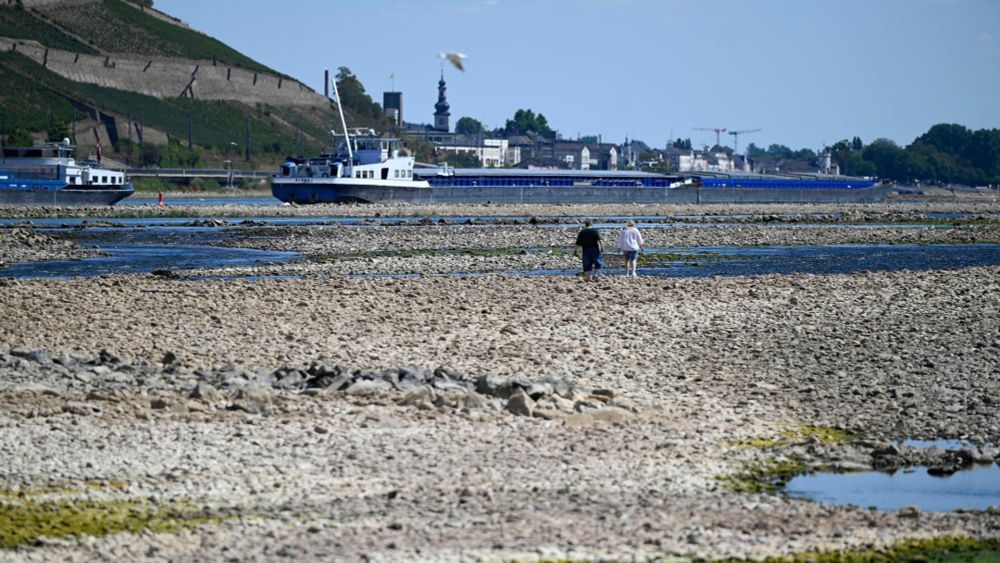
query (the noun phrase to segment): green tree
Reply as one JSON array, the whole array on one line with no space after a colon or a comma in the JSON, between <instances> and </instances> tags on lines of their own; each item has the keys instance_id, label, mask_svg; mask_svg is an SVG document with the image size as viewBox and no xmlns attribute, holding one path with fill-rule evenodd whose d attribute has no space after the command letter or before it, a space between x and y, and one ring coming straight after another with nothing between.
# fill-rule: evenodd
<instances>
[{"instance_id":1,"label":"green tree","mask_svg":"<svg viewBox=\"0 0 1000 563\"><path fill-rule=\"evenodd\" d=\"M381 119L385 116L381 107L371 99L358 79L348 67L339 67L336 77L338 91L341 105L363 117Z\"/></svg>"},{"instance_id":2,"label":"green tree","mask_svg":"<svg viewBox=\"0 0 1000 563\"><path fill-rule=\"evenodd\" d=\"M471 117L461 117L456 123L455 128L455 132L459 134L474 135L483 133L486 130L481 122Z\"/></svg>"},{"instance_id":3,"label":"green tree","mask_svg":"<svg viewBox=\"0 0 1000 563\"><path fill-rule=\"evenodd\" d=\"M600 139L598 135L586 135L579 138L578 141L585 144L597 144Z\"/></svg>"},{"instance_id":4,"label":"green tree","mask_svg":"<svg viewBox=\"0 0 1000 563\"><path fill-rule=\"evenodd\" d=\"M66 122L60 122L49 128L47 132L47 141L52 142L61 142L62 140L70 137L70 132Z\"/></svg>"},{"instance_id":5,"label":"green tree","mask_svg":"<svg viewBox=\"0 0 1000 563\"><path fill-rule=\"evenodd\" d=\"M935 147L938 151L966 158L974 134L964 126L957 124L937 124L915 140L913 144L920 143Z\"/></svg>"},{"instance_id":6,"label":"green tree","mask_svg":"<svg viewBox=\"0 0 1000 563\"><path fill-rule=\"evenodd\" d=\"M982 129L974 132L969 147L969 159L972 165L982 171L987 179L987 183L1000 183L1000 129Z\"/></svg>"},{"instance_id":7,"label":"green tree","mask_svg":"<svg viewBox=\"0 0 1000 563\"><path fill-rule=\"evenodd\" d=\"M552 133L545 117L540 113L536 115L532 110L518 109L515 113L512 119L508 119L503 130L505 136L514 135L522 135L530 132L534 132L542 135L546 135Z\"/></svg>"},{"instance_id":8,"label":"green tree","mask_svg":"<svg viewBox=\"0 0 1000 563\"><path fill-rule=\"evenodd\" d=\"M8 136L6 143L9 146L22 147L34 145L34 140L30 133L25 129L21 128L15 128Z\"/></svg>"},{"instance_id":9,"label":"green tree","mask_svg":"<svg viewBox=\"0 0 1000 563\"><path fill-rule=\"evenodd\" d=\"M817 154L811 149L807 148L803 148L792 153L791 157L798 160L809 161L813 161L817 159Z\"/></svg>"},{"instance_id":10,"label":"green tree","mask_svg":"<svg viewBox=\"0 0 1000 563\"><path fill-rule=\"evenodd\" d=\"M683 140L679 138L672 143L672 147L682 150L691 150L692 146L691 141L689 138Z\"/></svg>"},{"instance_id":11,"label":"green tree","mask_svg":"<svg viewBox=\"0 0 1000 563\"><path fill-rule=\"evenodd\" d=\"M851 146L852 150L859 151L863 149L864 147L863 143L859 137L855 136L852 140Z\"/></svg>"},{"instance_id":12,"label":"green tree","mask_svg":"<svg viewBox=\"0 0 1000 563\"><path fill-rule=\"evenodd\" d=\"M878 176L878 170L875 164L864 159L861 151L852 151L836 159L842 174L853 176Z\"/></svg>"},{"instance_id":13,"label":"green tree","mask_svg":"<svg viewBox=\"0 0 1000 563\"><path fill-rule=\"evenodd\" d=\"M892 140L881 138L874 141L863 149L863 155L864 159L874 164L879 176L903 182L907 182L919 179L916 174L915 166L909 154Z\"/></svg>"}]
</instances>

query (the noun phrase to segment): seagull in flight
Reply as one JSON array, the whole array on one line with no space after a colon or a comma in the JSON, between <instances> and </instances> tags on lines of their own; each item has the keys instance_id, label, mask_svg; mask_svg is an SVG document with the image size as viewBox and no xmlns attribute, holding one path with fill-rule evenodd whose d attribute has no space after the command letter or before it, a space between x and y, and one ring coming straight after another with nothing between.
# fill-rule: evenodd
<instances>
[{"instance_id":1,"label":"seagull in flight","mask_svg":"<svg viewBox=\"0 0 1000 563\"><path fill-rule=\"evenodd\" d=\"M465 54L457 52L453 52L445 53L443 52L438 54L441 59L446 59L452 63L458 70L464 72L462 61L468 58Z\"/></svg>"}]
</instances>

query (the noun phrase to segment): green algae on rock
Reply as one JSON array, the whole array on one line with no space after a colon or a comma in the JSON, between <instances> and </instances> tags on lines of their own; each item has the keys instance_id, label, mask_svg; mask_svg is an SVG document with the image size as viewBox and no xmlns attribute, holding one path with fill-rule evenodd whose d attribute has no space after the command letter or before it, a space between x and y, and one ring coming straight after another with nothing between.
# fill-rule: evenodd
<instances>
[{"instance_id":1,"label":"green algae on rock","mask_svg":"<svg viewBox=\"0 0 1000 563\"><path fill-rule=\"evenodd\" d=\"M783 556L769 557L762 561L769 563L877 563L899 561L915 561L940 563L965 562L989 562L1000 561L1000 539L976 539L965 536L946 536L932 539L909 539L878 549L796 553Z\"/></svg>"},{"instance_id":2,"label":"green algae on rock","mask_svg":"<svg viewBox=\"0 0 1000 563\"><path fill-rule=\"evenodd\" d=\"M219 517L204 509L196 507L191 501L174 501L158 504L143 500L102 500L80 499L38 500L27 496L13 501L9 497L0 499L0 549L10 549L33 542L41 537L55 538L80 535L99 536L123 532L136 533L146 530L157 532L174 532L220 521Z\"/></svg>"}]
</instances>

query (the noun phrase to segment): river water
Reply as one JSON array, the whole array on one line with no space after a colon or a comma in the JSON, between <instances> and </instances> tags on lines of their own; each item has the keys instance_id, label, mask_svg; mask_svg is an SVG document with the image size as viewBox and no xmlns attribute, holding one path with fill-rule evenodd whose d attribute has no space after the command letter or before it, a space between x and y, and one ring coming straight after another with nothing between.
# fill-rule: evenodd
<instances>
[{"instance_id":1,"label":"river water","mask_svg":"<svg viewBox=\"0 0 1000 563\"><path fill-rule=\"evenodd\" d=\"M146 273L160 269L178 270L205 269L279 263L303 258L301 254L215 246L242 229L237 224L243 221L280 225L311 224L329 222L352 225L371 223L386 226L412 222L414 218L321 217L290 217L286 218L230 218L228 227L190 226L195 218L116 219L108 220L115 227L91 227L82 219L39 219L31 221L35 226L58 236L67 236L86 246L95 247L107 256L76 260L15 264L0 270L0 277L23 278L89 276L119 273ZM822 245L741 247L652 248L640 256L639 271L641 275L668 277L700 277L803 273L816 274L837 274L867 271L950 269L1000 264L1000 244L872 245ZM501 273L515 275L575 275L577 270L528 269ZM621 218L608 217L597 220L613 229ZM880 228L876 225L857 225L844 228ZM682 225L658 223L659 229ZM0 224L14 225L20 221L2 220ZM609 268L607 274L621 273L621 269ZM684 228L699 228L700 224L686 224ZM796 228L813 228L818 225L801 225ZM548 249L524 249L529 253Z\"/></svg>"}]
</instances>

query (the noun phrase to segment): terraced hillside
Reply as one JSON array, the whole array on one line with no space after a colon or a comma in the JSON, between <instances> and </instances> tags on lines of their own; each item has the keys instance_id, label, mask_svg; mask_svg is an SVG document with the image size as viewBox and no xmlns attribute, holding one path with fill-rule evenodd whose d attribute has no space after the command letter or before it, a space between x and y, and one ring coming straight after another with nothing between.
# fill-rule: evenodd
<instances>
[{"instance_id":1,"label":"terraced hillside","mask_svg":"<svg viewBox=\"0 0 1000 563\"><path fill-rule=\"evenodd\" d=\"M213 38L183 26L171 23L150 15L135 5L121 0L97 0L92 2L72 2L41 5L27 9L54 27L70 32L103 53L139 55L158 57L174 57L201 60L216 60L222 63L273 74L279 74Z\"/></svg>"},{"instance_id":2,"label":"terraced hillside","mask_svg":"<svg viewBox=\"0 0 1000 563\"><path fill-rule=\"evenodd\" d=\"M94 132L103 139L106 150L114 149L132 163L141 160L134 145L142 121L145 145L152 155L142 161L158 165L156 145L186 144L189 136L206 161L221 161L245 150L247 134L255 163L269 164L289 153L312 153L329 143L328 131L338 120L328 100L295 80L271 70L213 38L189 28L166 15L122 0L24 0L0 5L0 136L22 128L37 138L70 135L85 152L95 143ZM385 129L385 122L371 111L371 99L360 112L345 107L349 124Z\"/></svg>"}]
</instances>

